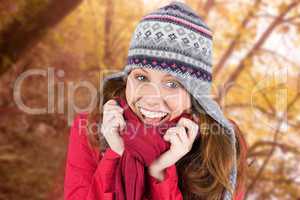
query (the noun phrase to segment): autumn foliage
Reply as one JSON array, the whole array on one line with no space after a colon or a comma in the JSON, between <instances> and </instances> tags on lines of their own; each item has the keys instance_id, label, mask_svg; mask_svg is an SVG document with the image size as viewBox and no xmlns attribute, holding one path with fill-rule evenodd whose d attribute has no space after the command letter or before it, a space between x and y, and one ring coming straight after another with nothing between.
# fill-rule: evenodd
<instances>
[{"instance_id":1,"label":"autumn foliage","mask_svg":"<svg viewBox=\"0 0 300 200\"><path fill-rule=\"evenodd\" d=\"M171 1L145 0L105 0L101 1L93 0L18 0L14 1L0 1L0 199L62 199L62 189L68 133L74 114L91 103L89 85L97 90L105 73L120 70L125 65L129 43L136 24L144 14ZM243 1L185 0L191 7L196 10L213 31L213 95L227 116L238 124L243 135L248 144L247 162L249 166L246 183L246 199L300 199L300 52L300 0L283 0L265 1L261 0ZM26 112L20 108L17 97L18 93L25 105L31 108L45 108L45 112L34 114ZM16 94L16 82L29 70L36 70L40 75L27 76ZM75 87L82 81L86 87ZM50 99L49 90L53 92Z\"/></svg>"}]
</instances>

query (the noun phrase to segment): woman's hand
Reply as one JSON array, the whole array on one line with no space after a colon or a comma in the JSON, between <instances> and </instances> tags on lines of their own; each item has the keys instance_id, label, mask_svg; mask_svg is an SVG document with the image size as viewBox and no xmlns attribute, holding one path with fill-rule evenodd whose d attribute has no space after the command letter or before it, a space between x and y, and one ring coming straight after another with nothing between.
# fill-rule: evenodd
<instances>
[{"instance_id":1,"label":"woman's hand","mask_svg":"<svg viewBox=\"0 0 300 200\"><path fill-rule=\"evenodd\" d=\"M186 154L191 150L194 141L198 133L199 127L195 122L189 119L182 117L179 121L176 126L177 127L172 127L168 129L163 137L163 139L170 142L171 143L169 151L172 158L173 164L175 163Z\"/></svg>"},{"instance_id":2,"label":"woman's hand","mask_svg":"<svg viewBox=\"0 0 300 200\"><path fill-rule=\"evenodd\" d=\"M149 172L152 176L157 178L159 180L163 180L163 170L168 167L177 162L181 158L188 153L191 149L199 130L198 124L191 120L187 118L182 117L178 122L176 127L172 127L167 130L163 137L163 139L171 143L169 150L165 152L156 160L149 166Z\"/></svg>"},{"instance_id":3,"label":"woman's hand","mask_svg":"<svg viewBox=\"0 0 300 200\"><path fill-rule=\"evenodd\" d=\"M123 109L123 108L119 106L115 100L111 99L104 104L103 109L103 119L101 127L101 132L105 138L111 149L118 153L120 155L122 155L124 150L124 144L123 140L120 135L120 131L123 130L126 125L123 115L124 110Z\"/></svg>"}]
</instances>

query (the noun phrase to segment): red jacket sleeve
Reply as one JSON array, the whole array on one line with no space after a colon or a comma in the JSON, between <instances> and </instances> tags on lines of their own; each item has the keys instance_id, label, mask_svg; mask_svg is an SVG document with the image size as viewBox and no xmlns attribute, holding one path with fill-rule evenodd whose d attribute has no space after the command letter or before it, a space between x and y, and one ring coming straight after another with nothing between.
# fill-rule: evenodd
<instances>
[{"instance_id":1,"label":"red jacket sleeve","mask_svg":"<svg viewBox=\"0 0 300 200\"><path fill-rule=\"evenodd\" d=\"M160 200L181 200L183 199L181 191L179 190L178 183L178 178L175 164L174 164L167 168L166 167L166 171L165 176L163 181L161 181L161 182L154 177L150 175L150 179L151 195L151 199ZM242 190L235 195L237 196L234 196L234 200L243 200L244 198L244 191Z\"/></svg>"},{"instance_id":2,"label":"red jacket sleeve","mask_svg":"<svg viewBox=\"0 0 300 200\"><path fill-rule=\"evenodd\" d=\"M100 154L89 145L86 134L87 129L83 128L83 125L86 121L85 114L80 113L75 118L71 127L69 138L65 171L64 190L64 200L114 200L113 188L111 188L113 184L113 179L117 163L120 157L121 156L109 148L106 151L103 155Z\"/></svg>"},{"instance_id":3,"label":"red jacket sleeve","mask_svg":"<svg viewBox=\"0 0 300 200\"><path fill-rule=\"evenodd\" d=\"M242 190L235 195L237 196L234 196L234 200L244 200L245 191L243 190Z\"/></svg>"},{"instance_id":4,"label":"red jacket sleeve","mask_svg":"<svg viewBox=\"0 0 300 200\"><path fill-rule=\"evenodd\" d=\"M157 180L156 178L150 175L150 183L152 199L159 200L183 200L182 194L178 186L178 178L175 164L174 164L165 169L165 173L164 180L162 181Z\"/></svg>"}]
</instances>

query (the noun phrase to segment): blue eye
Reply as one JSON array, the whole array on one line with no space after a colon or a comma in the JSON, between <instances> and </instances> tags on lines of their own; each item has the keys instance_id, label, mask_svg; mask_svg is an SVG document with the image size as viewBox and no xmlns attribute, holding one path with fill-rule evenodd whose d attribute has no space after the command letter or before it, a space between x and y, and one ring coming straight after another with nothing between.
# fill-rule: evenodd
<instances>
[{"instance_id":1,"label":"blue eye","mask_svg":"<svg viewBox=\"0 0 300 200\"><path fill-rule=\"evenodd\" d=\"M168 81L166 84L168 88L177 88L181 87L181 84L176 81ZM139 81L146 81L149 79L144 75L138 74L134 76L135 79Z\"/></svg>"},{"instance_id":2,"label":"blue eye","mask_svg":"<svg viewBox=\"0 0 300 200\"><path fill-rule=\"evenodd\" d=\"M142 75L136 75L135 78L136 79L140 81L144 81L146 78L146 76Z\"/></svg>"},{"instance_id":3,"label":"blue eye","mask_svg":"<svg viewBox=\"0 0 300 200\"><path fill-rule=\"evenodd\" d=\"M181 85L176 82L175 82L170 81L166 84L169 85L170 88L176 88L181 87L179 86Z\"/></svg>"}]
</instances>

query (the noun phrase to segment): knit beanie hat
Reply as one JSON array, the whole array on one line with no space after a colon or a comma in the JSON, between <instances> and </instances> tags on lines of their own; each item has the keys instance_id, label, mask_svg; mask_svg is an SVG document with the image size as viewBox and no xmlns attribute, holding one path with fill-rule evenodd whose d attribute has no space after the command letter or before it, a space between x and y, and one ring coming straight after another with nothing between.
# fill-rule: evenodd
<instances>
[{"instance_id":1,"label":"knit beanie hat","mask_svg":"<svg viewBox=\"0 0 300 200\"><path fill-rule=\"evenodd\" d=\"M236 140L233 126L225 117L219 106L211 97L212 65L212 32L210 29L196 13L195 11L185 4L178 1L174 1L169 4L154 11L146 15L140 20L135 29L131 40L128 53L127 62L122 71L111 74L104 78L102 84L102 90L109 80L126 78L132 69L142 67L164 71L176 77L189 93L194 97L205 112L224 128L225 132L229 137L232 144L233 152L233 167L229 178L234 189L236 188L237 171L236 156L236 150L235 146ZM233 195L226 189L223 200L231 200Z\"/></svg>"}]
</instances>

